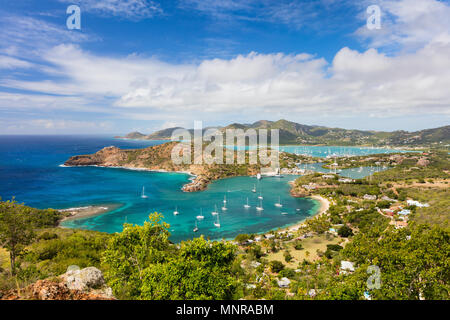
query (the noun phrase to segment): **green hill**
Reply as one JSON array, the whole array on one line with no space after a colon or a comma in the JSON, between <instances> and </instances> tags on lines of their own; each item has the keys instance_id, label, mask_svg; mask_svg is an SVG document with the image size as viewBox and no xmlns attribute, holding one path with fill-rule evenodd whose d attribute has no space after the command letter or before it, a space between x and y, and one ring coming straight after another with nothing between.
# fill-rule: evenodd
<instances>
[{"instance_id":1,"label":"green hill","mask_svg":"<svg viewBox=\"0 0 450 320\"><path fill-rule=\"evenodd\" d=\"M257 130L264 129L279 129L280 144L328 145L344 145L393 146L444 146L450 144L450 126L446 126L432 129L428 129L414 132L402 131L385 132L377 131L368 131L305 125L282 119L277 121L260 120L251 124L246 124L234 123L222 128L217 128L223 132L227 129L243 129L241 130L253 129ZM128 134L126 138L154 140L166 140L171 138L172 132L181 127L175 127L162 130L146 135L136 132ZM192 134L193 130L189 128L189 132Z\"/></svg>"}]
</instances>

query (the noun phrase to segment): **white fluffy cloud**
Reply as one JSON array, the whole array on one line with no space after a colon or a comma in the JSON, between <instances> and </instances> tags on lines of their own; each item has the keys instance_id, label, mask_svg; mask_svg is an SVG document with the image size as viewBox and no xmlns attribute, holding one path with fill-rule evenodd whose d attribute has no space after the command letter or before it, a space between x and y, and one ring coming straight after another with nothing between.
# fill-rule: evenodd
<instances>
[{"instance_id":1,"label":"white fluffy cloud","mask_svg":"<svg viewBox=\"0 0 450 320\"><path fill-rule=\"evenodd\" d=\"M369 30L362 26L357 32L358 35L368 40L371 47L379 48L391 46L397 49L408 51L412 51L422 47L430 43L439 43L450 44L450 6L445 2L434 0L378 0L374 1L368 0L366 4L379 4L381 11L381 29L377 30Z\"/></svg>"},{"instance_id":2,"label":"white fluffy cloud","mask_svg":"<svg viewBox=\"0 0 450 320\"><path fill-rule=\"evenodd\" d=\"M362 53L348 48L341 48L330 65L323 59L304 54L295 55L251 53L245 56L241 55L229 60L219 59L207 60L197 65L172 65L150 58L129 57L124 59L104 58L87 53L71 45L58 46L49 51L46 57L67 79L62 81L39 81L3 80L0 84L4 86L73 97L81 97L85 100L100 100L107 96L116 108L139 109L159 110L160 117L165 118L165 113L240 113L244 108L249 112L285 112L290 114L306 112L343 112L366 113L377 115L395 115L426 111L448 114L450 102L450 46L439 44L430 44L417 52L393 57L387 56L373 48Z\"/></svg>"},{"instance_id":3,"label":"white fluffy cloud","mask_svg":"<svg viewBox=\"0 0 450 320\"><path fill-rule=\"evenodd\" d=\"M21 94L3 94L0 98L0 106L18 106L25 101L30 101L26 106L68 106L80 110L102 111L126 119L174 121L217 117L237 120L245 116L252 119L286 117L295 119L307 114L342 116L352 114L374 117L386 117L410 115L424 113L448 116L450 111L450 42L446 40L450 29L445 22L440 28L429 17L437 11L448 12L449 6L434 0L404 0L400 1L383 1L383 9L393 17L385 38L375 33L363 35L375 43L394 41L400 46L405 46L409 50L399 50L397 54L386 54L377 47L361 52L345 47L338 51L332 61L328 62L324 59L307 53L289 55L281 53L269 54L252 53L228 59L213 59L194 64L170 64L157 59L135 55L122 58L104 57L87 52L72 44L53 47L43 53L41 57L50 67L41 71L57 78L56 80L34 81L11 79L0 79L1 86L44 93L44 96ZM422 7L422 12L409 8L413 1ZM412 27L405 31L401 30L402 25ZM411 51L411 43L419 47ZM423 24L413 27L418 20ZM20 62L14 60L5 66Z\"/></svg>"}]
</instances>

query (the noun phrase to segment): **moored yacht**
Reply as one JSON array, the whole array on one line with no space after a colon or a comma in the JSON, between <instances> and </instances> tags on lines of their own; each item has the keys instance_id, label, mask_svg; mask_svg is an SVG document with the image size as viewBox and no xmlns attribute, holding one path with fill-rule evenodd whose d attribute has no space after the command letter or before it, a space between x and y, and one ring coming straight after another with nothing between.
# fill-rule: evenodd
<instances>
[{"instance_id":1,"label":"moored yacht","mask_svg":"<svg viewBox=\"0 0 450 320\"><path fill-rule=\"evenodd\" d=\"M257 212L258 211L260 211L264 210L262 204L262 200L260 200L260 205L256 207Z\"/></svg>"},{"instance_id":2,"label":"moored yacht","mask_svg":"<svg viewBox=\"0 0 450 320\"><path fill-rule=\"evenodd\" d=\"M213 216L218 215L217 205L215 205L215 210L211 213Z\"/></svg>"},{"instance_id":3,"label":"moored yacht","mask_svg":"<svg viewBox=\"0 0 450 320\"><path fill-rule=\"evenodd\" d=\"M282 207L281 201L279 196L279 200L277 204L276 202L275 205L277 207Z\"/></svg>"},{"instance_id":4,"label":"moored yacht","mask_svg":"<svg viewBox=\"0 0 450 320\"><path fill-rule=\"evenodd\" d=\"M202 213L202 208L201 211L200 216L199 214L196 218L199 220L203 220L204 218L204 217Z\"/></svg>"},{"instance_id":5,"label":"moored yacht","mask_svg":"<svg viewBox=\"0 0 450 320\"><path fill-rule=\"evenodd\" d=\"M144 199L149 197L146 195L145 194L145 186L143 186L141 197L141 198L145 198Z\"/></svg>"},{"instance_id":6,"label":"moored yacht","mask_svg":"<svg viewBox=\"0 0 450 320\"><path fill-rule=\"evenodd\" d=\"M214 226L220 228L221 225L220 224L219 215L217 215L217 219L214 223Z\"/></svg>"},{"instance_id":7,"label":"moored yacht","mask_svg":"<svg viewBox=\"0 0 450 320\"><path fill-rule=\"evenodd\" d=\"M244 208L250 208L248 197L247 198L247 202L248 203L244 204Z\"/></svg>"}]
</instances>

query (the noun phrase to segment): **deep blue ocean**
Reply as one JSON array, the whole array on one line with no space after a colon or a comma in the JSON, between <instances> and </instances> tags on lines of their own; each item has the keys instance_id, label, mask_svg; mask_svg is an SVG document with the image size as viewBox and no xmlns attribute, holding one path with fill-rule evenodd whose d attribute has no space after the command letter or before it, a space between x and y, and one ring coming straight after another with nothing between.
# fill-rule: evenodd
<instances>
[{"instance_id":1,"label":"deep blue ocean","mask_svg":"<svg viewBox=\"0 0 450 320\"><path fill-rule=\"evenodd\" d=\"M94 205L111 206L113 210L98 216L65 222L63 226L110 232L120 232L124 222L141 224L148 218L148 214L156 211L162 213L166 222L170 224L171 240L177 242L202 234L213 239L232 238L241 233L258 233L296 223L317 212L319 205L316 200L290 197L288 181L294 180L296 176L288 176L281 178L264 178L260 180L250 177L238 177L220 180L213 183L205 191L192 193L183 193L180 188L191 178L187 174L150 172L111 168L87 167L60 167L68 158L74 155L94 153L104 147L113 145L123 149L140 148L161 143L161 141L147 141L114 139L108 136L0 136L0 196L4 201L14 197L17 201L33 207L61 209ZM220 229L213 224L218 219L210 214L216 206L219 210ZM261 192L263 198L262 203L264 210L258 213L254 207L260 202L257 197ZM197 222L198 232L194 234L195 220L201 211L205 219ZM226 197L228 210L222 211L224 197ZM143 185L149 198L141 198ZM251 209L243 208L248 198ZM283 206L279 208L274 205L280 199ZM180 215L172 214L177 206ZM250 191L255 185L258 193Z\"/></svg>"}]
</instances>

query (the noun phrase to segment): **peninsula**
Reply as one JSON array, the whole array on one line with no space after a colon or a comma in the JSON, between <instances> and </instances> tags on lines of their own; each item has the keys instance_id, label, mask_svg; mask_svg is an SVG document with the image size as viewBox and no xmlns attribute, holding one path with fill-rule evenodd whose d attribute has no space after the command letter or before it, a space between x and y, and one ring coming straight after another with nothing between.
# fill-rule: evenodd
<instances>
[{"instance_id":1,"label":"peninsula","mask_svg":"<svg viewBox=\"0 0 450 320\"><path fill-rule=\"evenodd\" d=\"M181 172L190 174L195 177L190 183L183 186L183 191L190 192L204 190L211 181L234 176L249 176L256 175L264 168L259 164L248 164L248 161L244 164L175 164L171 158L171 151L178 142L168 142L163 144L141 149L137 149L123 150L114 146L106 147L93 154L73 156L65 162L64 166L90 166L113 167L165 172ZM289 156L291 167L296 159L301 159L303 156ZM248 160L248 151L246 154Z\"/></svg>"}]
</instances>

